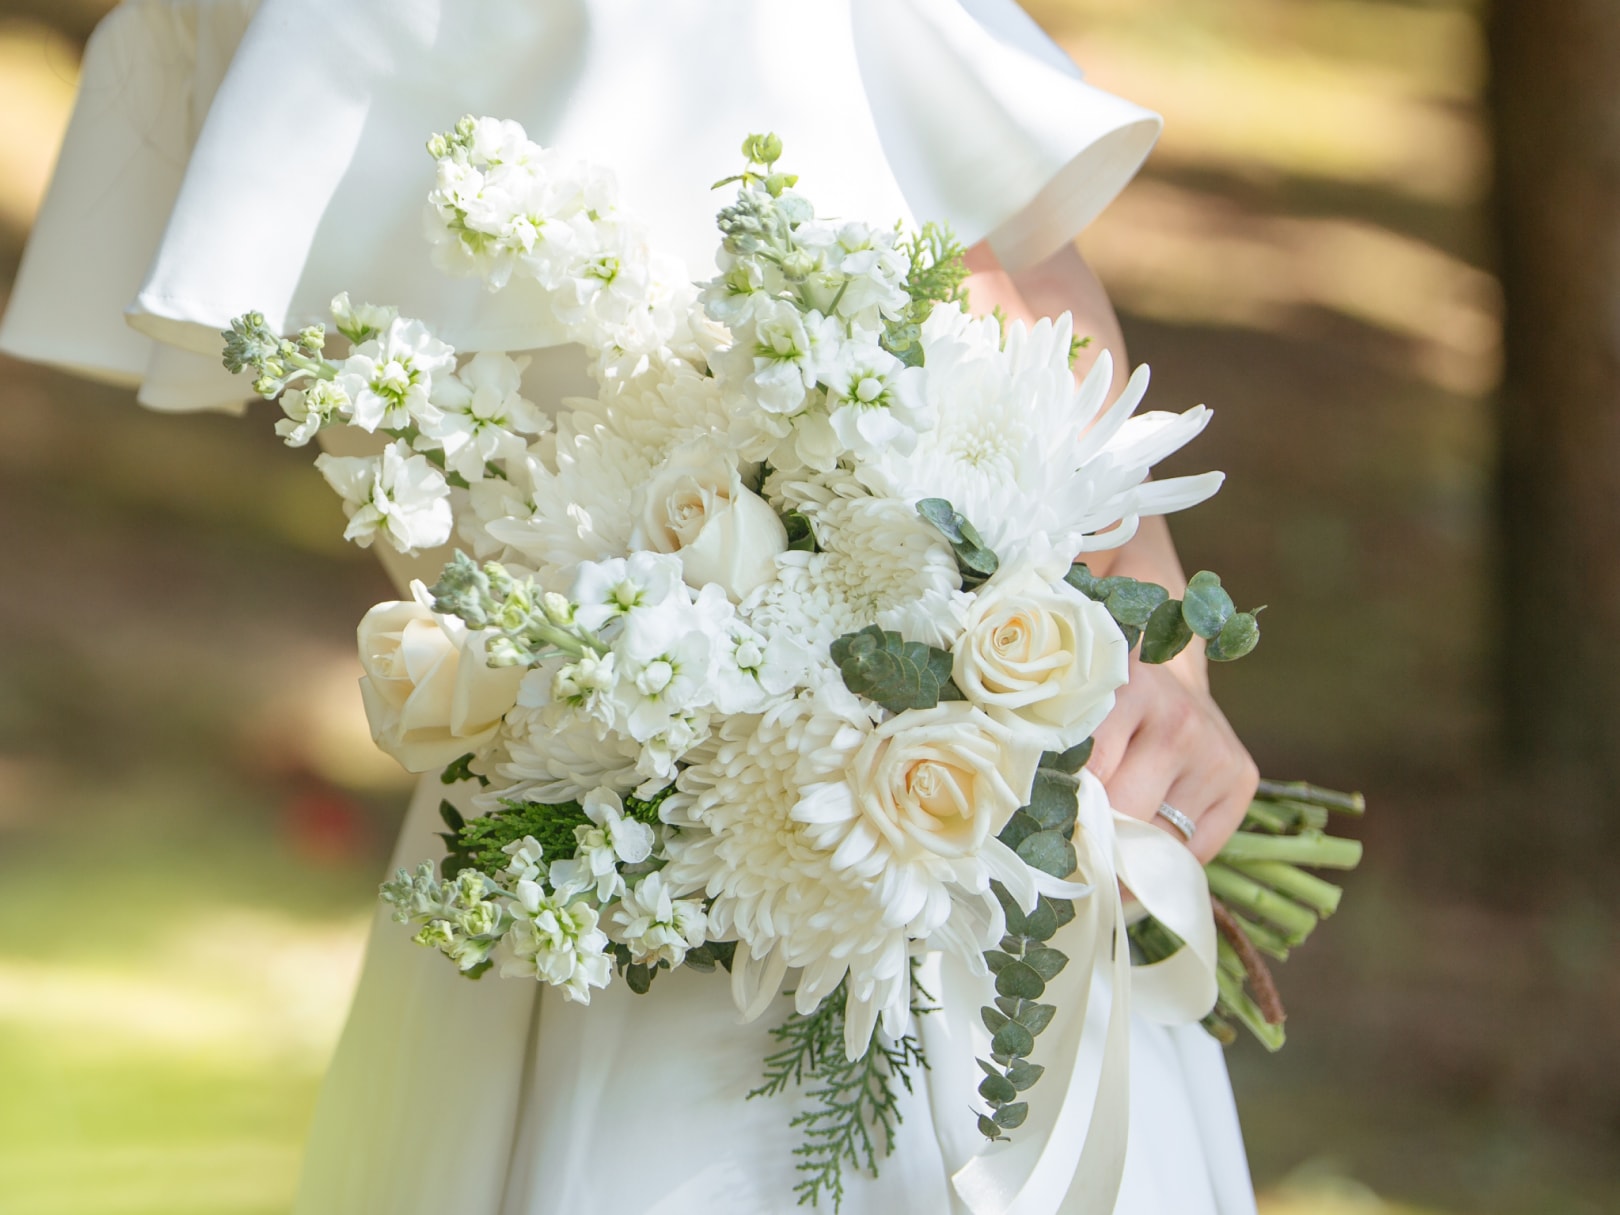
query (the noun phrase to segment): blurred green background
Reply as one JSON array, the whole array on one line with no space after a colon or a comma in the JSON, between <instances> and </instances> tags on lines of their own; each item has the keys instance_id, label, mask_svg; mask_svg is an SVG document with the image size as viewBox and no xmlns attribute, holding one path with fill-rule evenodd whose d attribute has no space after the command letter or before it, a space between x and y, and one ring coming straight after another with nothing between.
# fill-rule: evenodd
<instances>
[{"instance_id":1,"label":"blurred green background","mask_svg":"<svg viewBox=\"0 0 1620 1215\"><path fill-rule=\"evenodd\" d=\"M1502 294L1492 271L1486 38L1471 0L1039 0L1028 7L1100 84L1164 112L1167 134L1144 174L1081 242L1120 307L1134 358L1152 363L1159 408L1209 402L1217 420L1183 464L1228 470L1228 489L1175 524L1188 565L1219 568L1242 602L1269 602L1263 650L1218 677L1217 691L1267 774L1366 790L1368 859L1339 914L1279 976L1292 1015L1289 1046L1276 1058L1242 1043L1230 1056L1267 1215L1592 1213L1620 1211L1620 935L1604 881L1569 881L1554 861L1482 845L1493 823L1533 823L1558 807L1507 792L1494 761L1493 408L1501 367ZM370 555L343 547L339 509L302 454L279 446L263 408L244 420L146 415L126 393L0 360L0 519L7 548L0 595L0 1210L10 1215L243 1215L286 1211L318 1079L341 1022L406 783L370 746L354 684L353 625L368 605L392 594ZM0 0L0 281L10 282L69 111L83 42L105 0Z\"/></svg>"}]
</instances>

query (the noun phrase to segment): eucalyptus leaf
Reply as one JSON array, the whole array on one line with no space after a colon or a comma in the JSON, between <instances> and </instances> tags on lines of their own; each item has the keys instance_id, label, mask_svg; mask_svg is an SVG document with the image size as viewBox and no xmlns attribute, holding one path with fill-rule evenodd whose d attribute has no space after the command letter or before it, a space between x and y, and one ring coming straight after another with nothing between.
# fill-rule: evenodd
<instances>
[{"instance_id":1,"label":"eucalyptus leaf","mask_svg":"<svg viewBox=\"0 0 1620 1215\"><path fill-rule=\"evenodd\" d=\"M988 1102L999 1103L1013 1102L1017 1097L1019 1090L1011 1080L1000 1074L987 1076L980 1084L978 1091Z\"/></svg>"},{"instance_id":2,"label":"eucalyptus leaf","mask_svg":"<svg viewBox=\"0 0 1620 1215\"><path fill-rule=\"evenodd\" d=\"M1008 1129L1013 1129L1023 1124L1027 1117L1029 1108L1028 1102L1019 1102L999 1107L992 1116L992 1120L1000 1127Z\"/></svg>"},{"instance_id":3,"label":"eucalyptus leaf","mask_svg":"<svg viewBox=\"0 0 1620 1215\"><path fill-rule=\"evenodd\" d=\"M1066 833L1072 830L1077 818L1079 782L1074 776L1052 769L1039 769L1036 775L1029 804L1022 812L1041 828ZM1003 842L1016 849L1018 844L1003 838Z\"/></svg>"},{"instance_id":4,"label":"eucalyptus leaf","mask_svg":"<svg viewBox=\"0 0 1620 1215\"><path fill-rule=\"evenodd\" d=\"M960 691L951 683L951 655L946 651L920 643L906 642L898 633L884 631L874 625L834 640L829 652L850 691L873 701L896 714L912 709L932 708L942 699L961 699Z\"/></svg>"},{"instance_id":5,"label":"eucalyptus leaf","mask_svg":"<svg viewBox=\"0 0 1620 1215\"><path fill-rule=\"evenodd\" d=\"M1039 902L1035 910L1026 917L1024 936L1031 941L1047 941L1054 935L1059 925L1054 901L1043 897ZM1061 900L1061 904L1068 905L1068 900Z\"/></svg>"},{"instance_id":6,"label":"eucalyptus leaf","mask_svg":"<svg viewBox=\"0 0 1620 1215\"><path fill-rule=\"evenodd\" d=\"M998 950L987 950L983 955L987 965L992 973L998 973L1015 960L1011 954Z\"/></svg>"},{"instance_id":7,"label":"eucalyptus leaf","mask_svg":"<svg viewBox=\"0 0 1620 1215\"><path fill-rule=\"evenodd\" d=\"M1082 769L1089 760L1094 748L1094 739L1089 738L1062 752L1045 752L1040 761L1040 767L1075 775Z\"/></svg>"},{"instance_id":8,"label":"eucalyptus leaf","mask_svg":"<svg viewBox=\"0 0 1620 1215\"><path fill-rule=\"evenodd\" d=\"M1066 954L1054 948L1047 947L1031 950L1024 955L1023 961L1040 975L1043 980L1049 982L1065 967L1069 960Z\"/></svg>"},{"instance_id":9,"label":"eucalyptus leaf","mask_svg":"<svg viewBox=\"0 0 1620 1215\"><path fill-rule=\"evenodd\" d=\"M1161 664L1169 661L1186 648L1194 635L1183 614L1183 604L1175 600L1169 600L1156 609L1145 628L1140 655L1143 662L1151 664Z\"/></svg>"},{"instance_id":10,"label":"eucalyptus leaf","mask_svg":"<svg viewBox=\"0 0 1620 1215\"><path fill-rule=\"evenodd\" d=\"M1182 615L1193 632L1207 641L1214 640L1228 621L1236 612L1235 604L1221 585L1219 577L1209 571L1202 571L1191 578L1182 601Z\"/></svg>"},{"instance_id":11,"label":"eucalyptus leaf","mask_svg":"<svg viewBox=\"0 0 1620 1215\"><path fill-rule=\"evenodd\" d=\"M999 560L996 554L984 544L983 539L971 523L946 500L937 498L919 500L916 508L921 516L936 527L945 537L952 548L965 584L970 588L993 575L999 567Z\"/></svg>"},{"instance_id":12,"label":"eucalyptus leaf","mask_svg":"<svg viewBox=\"0 0 1620 1215\"><path fill-rule=\"evenodd\" d=\"M1242 612L1234 615L1225 623L1217 637L1208 643L1206 653L1211 661L1232 661L1245 656L1257 646L1260 635L1255 613Z\"/></svg>"},{"instance_id":13,"label":"eucalyptus leaf","mask_svg":"<svg viewBox=\"0 0 1620 1215\"><path fill-rule=\"evenodd\" d=\"M783 515L783 521L787 534L789 551L800 551L813 552L818 551L815 537L809 518L800 512L794 511Z\"/></svg>"},{"instance_id":14,"label":"eucalyptus leaf","mask_svg":"<svg viewBox=\"0 0 1620 1215\"><path fill-rule=\"evenodd\" d=\"M1124 625L1145 626L1153 611L1170 599L1169 592L1163 587L1156 584L1127 580L1128 584L1110 590L1105 605L1118 623Z\"/></svg>"},{"instance_id":15,"label":"eucalyptus leaf","mask_svg":"<svg viewBox=\"0 0 1620 1215\"><path fill-rule=\"evenodd\" d=\"M1031 866L1055 877L1066 878L1073 873L1077 862L1073 847L1063 835L1054 831L1042 830L1022 841L1015 850L1018 856Z\"/></svg>"},{"instance_id":16,"label":"eucalyptus leaf","mask_svg":"<svg viewBox=\"0 0 1620 1215\"><path fill-rule=\"evenodd\" d=\"M1014 961L999 972L996 977L996 990L999 994L1027 999L1038 999L1045 991L1045 981L1038 972L1026 963L1021 961Z\"/></svg>"},{"instance_id":17,"label":"eucalyptus leaf","mask_svg":"<svg viewBox=\"0 0 1620 1215\"><path fill-rule=\"evenodd\" d=\"M1057 1010L1055 1005L1035 1003L1030 1003L1020 1014L1016 1022L1023 1026L1033 1034L1039 1034L1047 1028L1054 1018Z\"/></svg>"},{"instance_id":18,"label":"eucalyptus leaf","mask_svg":"<svg viewBox=\"0 0 1620 1215\"><path fill-rule=\"evenodd\" d=\"M1016 1091L1023 1091L1032 1087L1044 1073L1045 1067L1025 1060L1018 1060L1007 1070L1006 1077Z\"/></svg>"},{"instance_id":19,"label":"eucalyptus leaf","mask_svg":"<svg viewBox=\"0 0 1620 1215\"><path fill-rule=\"evenodd\" d=\"M1000 842L1015 850L1027 838L1043 829L1043 824L1026 810L1019 810L1011 817L998 835Z\"/></svg>"},{"instance_id":20,"label":"eucalyptus leaf","mask_svg":"<svg viewBox=\"0 0 1620 1215\"><path fill-rule=\"evenodd\" d=\"M1021 1024L1008 1020L998 1030L994 1031L991 1044L993 1053L1007 1058L1025 1057L1034 1049L1034 1038L1030 1031Z\"/></svg>"},{"instance_id":21,"label":"eucalyptus leaf","mask_svg":"<svg viewBox=\"0 0 1620 1215\"><path fill-rule=\"evenodd\" d=\"M985 1007L981 1009L981 1017L986 1028L993 1036L998 1033L1012 1020L1008 1015L996 1009Z\"/></svg>"}]
</instances>

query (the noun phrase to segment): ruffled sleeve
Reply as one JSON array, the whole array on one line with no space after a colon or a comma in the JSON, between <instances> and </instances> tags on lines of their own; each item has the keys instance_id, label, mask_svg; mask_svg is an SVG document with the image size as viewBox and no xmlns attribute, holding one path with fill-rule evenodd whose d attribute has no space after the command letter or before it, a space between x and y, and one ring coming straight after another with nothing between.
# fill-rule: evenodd
<instances>
[{"instance_id":1,"label":"ruffled sleeve","mask_svg":"<svg viewBox=\"0 0 1620 1215\"><path fill-rule=\"evenodd\" d=\"M253 12L255 0L126 0L97 27L86 48L79 91L58 163L25 252L0 331L0 350L129 387L142 384L172 353L126 324L124 310L137 292L163 234L209 104Z\"/></svg>"},{"instance_id":2,"label":"ruffled sleeve","mask_svg":"<svg viewBox=\"0 0 1620 1215\"><path fill-rule=\"evenodd\" d=\"M852 9L860 68L886 156L914 214L920 219L947 220L967 244L986 238L1004 266L1014 271L1039 263L1075 237L1130 181L1154 145L1162 125L1158 115L1087 84L1071 61L1012 0L857 0Z\"/></svg>"}]
</instances>

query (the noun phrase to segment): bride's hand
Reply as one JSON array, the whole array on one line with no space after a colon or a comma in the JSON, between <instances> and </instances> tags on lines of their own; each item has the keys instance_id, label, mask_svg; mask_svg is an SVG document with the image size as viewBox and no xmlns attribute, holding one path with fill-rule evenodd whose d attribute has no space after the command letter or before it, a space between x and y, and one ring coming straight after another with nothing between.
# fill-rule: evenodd
<instances>
[{"instance_id":1,"label":"bride's hand","mask_svg":"<svg viewBox=\"0 0 1620 1215\"><path fill-rule=\"evenodd\" d=\"M1116 707L1096 732L1089 769L1103 782L1115 810L1144 821L1151 821L1182 838L1156 811L1166 803L1190 818L1197 827L1190 846L1202 863L1212 859L1240 824L1260 780L1257 767L1200 680L1163 666L1149 665L1132 656L1129 682L1117 692Z\"/></svg>"}]
</instances>

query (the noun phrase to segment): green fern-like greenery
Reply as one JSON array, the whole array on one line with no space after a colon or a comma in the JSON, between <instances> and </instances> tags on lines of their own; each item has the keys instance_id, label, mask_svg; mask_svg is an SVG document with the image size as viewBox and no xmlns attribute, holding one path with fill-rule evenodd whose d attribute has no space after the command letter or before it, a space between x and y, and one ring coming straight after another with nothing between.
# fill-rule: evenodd
<instances>
[{"instance_id":1,"label":"green fern-like greenery","mask_svg":"<svg viewBox=\"0 0 1620 1215\"><path fill-rule=\"evenodd\" d=\"M883 340L884 347L907 365L919 366L922 356L919 330L936 303L965 302L964 283L969 274L965 261L966 250L948 226L930 222L899 243L911 261L905 287L911 300L902 317L888 324Z\"/></svg>"},{"instance_id":2,"label":"green fern-like greenery","mask_svg":"<svg viewBox=\"0 0 1620 1215\"><path fill-rule=\"evenodd\" d=\"M825 1197L837 1212L845 1196L844 1168L862 1168L876 1177L879 1159L893 1151L894 1133L901 1121L899 1085L911 1093L913 1071L928 1066L920 1041L909 1033L890 1045L876 1032L859 1059L848 1060L844 1047L846 986L842 983L809 1014L794 1013L771 1032L778 1048L765 1058L765 1081L747 1095L751 1098L776 1096L803 1086L811 1105L794 1116L789 1125L802 1131L802 1142L794 1150L800 1179L793 1188L800 1205L818 1206ZM932 1001L917 983L913 972L913 1014L929 1012Z\"/></svg>"},{"instance_id":3,"label":"green fern-like greenery","mask_svg":"<svg viewBox=\"0 0 1620 1215\"><path fill-rule=\"evenodd\" d=\"M531 836L539 843L547 859L571 859L577 851L575 828L591 823L577 800L557 804L511 801L487 815L467 821L448 801L441 803L441 816L449 830L441 834L448 852L441 868L447 878L469 867L496 878L510 860L502 849L509 844ZM646 800L632 795L623 798L626 817L654 825L659 822L659 808L673 790L672 784Z\"/></svg>"}]
</instances>

